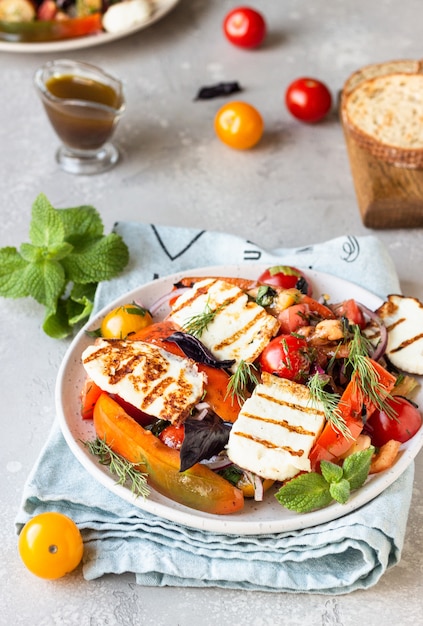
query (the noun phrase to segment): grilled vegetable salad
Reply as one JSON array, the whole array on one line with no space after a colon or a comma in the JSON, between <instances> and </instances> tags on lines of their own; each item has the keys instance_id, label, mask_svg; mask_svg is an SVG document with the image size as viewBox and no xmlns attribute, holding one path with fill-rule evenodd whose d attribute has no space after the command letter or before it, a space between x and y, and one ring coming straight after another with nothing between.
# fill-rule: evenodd
<instances>
[{"instance_id":1,"label":"grilled vegetable salad","mask_svg":"<svg viewBox=\"0 0 423 626\"><path fill-rule=\"evenodd\" d=\"M61 40L97 34L103 32L118 33L147 22L154 11L155 0L0 0L0 40L15 42L44 42Z\"/></svg>"},{"instance_id":2,"label":"grilled vegetable salad","mask_svg":"<svg viewBox=\"0 0 423 626\"><path fill-rule=\"evenodd\" d=\"M185 278L165 297L170 311L164 320L156 320L155 312L163 303L163 297L147 311L140 303L129 303L108 313L107 334L103 323L91 345L81 354L87 377L82 394L82 419L93 419L97 438L86 445L116 474L119 482L130 483L135 493L146 497L150 486L177 502L208 513L227 514L242 510L246 496L261 502L270 487L281 505L297 512L308 512L335 502L346 503L352 491L361 487L369 474L383 471L395 464L401 445L415 435L422 425L422 417L412 398L419 384L414 375L422 373L420 320L423 305L415 299L394 294L375 312L353 299L332 303L327 296L315 298L309 279L297 268L278 266L265 271L257 280L223 277Z\"/></svg>"}]
</instances>

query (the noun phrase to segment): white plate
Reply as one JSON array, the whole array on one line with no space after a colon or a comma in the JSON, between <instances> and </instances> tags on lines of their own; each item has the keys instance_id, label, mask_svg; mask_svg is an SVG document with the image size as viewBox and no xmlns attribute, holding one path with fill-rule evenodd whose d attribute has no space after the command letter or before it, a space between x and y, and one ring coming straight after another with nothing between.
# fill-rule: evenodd
<instances>
[{"instance_id":1,"label":"white plate","mask_svg":"<svg viewBox=\"0 0 423 626\"><path fill-rule=\"evenodd\" d=\"M353 493L345 505L335 503L321 510L305 514L298 514L283 508L274 497L274 491L267 493L264 501L259 504L248 499L242 512L226 516L220 516L199 512L172 501L153 490L147 499L135 498L128 487L116 485L115 480L104 466L100 465L95 457L90 454L81 442L95 438L94 428L91 421L83 420L80 415L80 394L85 375L81 362L81 353L93 340L84 331L97 329L104 315L117 306L135 300L148 308L161 296L169 292L175 282L186 275L207 276L237 276L255 279L267 266L260 264L204 268L188 271L153 281L124 295L99 312L76 336L63 360L58 375L56 387L56 401L58 417L64 437L73 453L92 476L111 491L135 506L166 519L192 527L217 532L241 535L273 533L296 530L312 526L338 518L358 508L378 495L400 476L423 446L423 428L408 442L402 445L400 456L392 468L380 474L372 475L363 487ZM373 310L382 303L379 298L358 286L331 275L313 271L306 271L307 277L311 280L315 297L328 293L332 302L353 297ZM158 313L162 318L167 311L163 310ZM423 391L416 402L423 401Z\"/></svg>"},{"instance_id":2,"label":"white plate","mask_svg":"<svg viewBox=\"0 0 423 626\"><path fill-rule=\"evenodd\" d=\"M104 32L92 35L74 38L48 42L14 42L0 41L0 51L25 53L27 52L36 53L59 52L86 48L112 42L130 35L148 27L162 18L176 6L180 0L155 0L155 4L154 9L149 19L145 22L122 32L116 33L108 33Z\"/></svg>"}]
</instances>

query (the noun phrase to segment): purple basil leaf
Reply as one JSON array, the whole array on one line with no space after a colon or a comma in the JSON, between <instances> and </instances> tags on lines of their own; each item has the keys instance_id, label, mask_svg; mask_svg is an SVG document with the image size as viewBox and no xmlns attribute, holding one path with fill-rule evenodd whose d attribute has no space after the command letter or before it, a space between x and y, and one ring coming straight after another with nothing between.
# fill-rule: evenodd
<instances>
[{"instance_id":1,"label":"purple basil leaf","mask_svg":"<svg viewBox=\"0 0 423 626\"><path fill-rule=\"evenodd\" d=\"M180 451L180 471L182 472L188 469L201 460L209 459L218 454L224 449L228 441L230 428L232 426L223 422L214 412L210 411L202 420L188 419L184 422L184 429L185 433L183 442Z\"/></svg>"},{"instance_id":2,"label":"purple basil leaf","mask_svg":"<svg viewBox=\"0 0 423 626\"><path fill-rule=\"evenodd\" d=\"M198 363L202 363L218 369L225 369L229 368L234 364L235 360L217 360L214 356L199 339L190 334L178 331L166 338L166 341L170 341L176 343L181 348L185 355Z\"/></svg>"}]
</instances>

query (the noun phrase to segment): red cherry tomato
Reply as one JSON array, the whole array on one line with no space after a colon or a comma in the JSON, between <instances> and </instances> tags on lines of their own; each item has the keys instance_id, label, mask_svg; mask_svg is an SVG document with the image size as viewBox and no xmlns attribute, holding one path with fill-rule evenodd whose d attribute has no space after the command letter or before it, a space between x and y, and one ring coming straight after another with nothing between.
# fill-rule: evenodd
<instances>
[{"instance_id":1,"label":"red cherry tomato","mask_svg":"<svg viewBox=\"0 0 423 626\"><path fill-rule=\"evenodd\" d=\"M159 436L159 439L170 448L179 449L181 448L184 438L184 425L175 425L171 424L162 430Z\"/></svg>"},{"instance_id":2,"label":"red cherry tomato","mask_svg":"<svg viewBox=\"0 0 423 626\"><path fill-rule=\"evenodd\" d=\"M362 329L366 326L366 322L363 314L360 308L357 303L354 299L349 299L344 301L338 305L334 309L336 314L338 318L345 317L350 321L350 323L358 325Z\"/></svg>"},{"instance_id":3,"label":"red cherry tomato","mask_svg":"<svg viewBox=\"0 0 423 626\"><path fill-rule=\"evenodd\" d=\"M398 396L392 398L386 402L396 413L396 417L389 417L386 412L377 410L373 412L365 427L365 431L371 438L373 444L378 447L382 446L388 441L392 439L402 442L408 441L411 437L415 435L422 425L422 416L418 409L405 398Z\"/></svg>"},{"instance_id":4,"label":"red cherry tomato","mask_svg":"<svg viewBox=\"0 0 423 626\"><path fill-rule=\"evenodd\" d=\"M249 48L254 48L259 46L265 38L267 29L265 20L259 12L251 8L242 6L234 9L227 14L223 23L223 27L226 38L233 44L240 47Z\"/></svg>"},{"instance_id":5,"label":"red cherry tomato","mask_svg":"<svg viewBox=\"0 0 423 626\"><path fill-rule=\"evenodd\" d=\"M299 382L303 381L309 370L311 364L306 340L292 335L283 334L276 337L268 344L260 356L259 361L261 368L265 371L279 376L280 377Z\"/></svg>"},{"instance_id":6,"label":"red cherry tomato","mask_svg":"<svg viewBox=\"0 0 423 626\"><path fill-rule=\"evenodd\" d=\"M298 119L304 122L314 123L322 119L329 113L332 103L332 99L331 94L326 85L318 80L306 77L300 78L291 83L286 91L285 98L286 105L291 114Z\"/></svg>"},{"instance_id":7,"label":"red cherry tomato","mask_svg":"<svg viewBox=\"0 0 423 626\"><path fill-rule=\"evenodd\" d=\"M279 265L278 266L274 266L267 269L258 277L258 282L287 289L297 288L311 296L312 289L310 285L301 271L294 267Z\"/></svg>"},{"instance_id":8,"label":"red cherry tomato","mask_svg":"<svg viewBox=\"0 0 423 626\"><path fill-rule=\"evenodd\" d=\"M299 328L310 325L308 317L310 313L309 305L301 304L295 304L288 307L278 314L278 320L280 324L280 332L284 334L296 333Z\"/></svg>"}]
</instances>

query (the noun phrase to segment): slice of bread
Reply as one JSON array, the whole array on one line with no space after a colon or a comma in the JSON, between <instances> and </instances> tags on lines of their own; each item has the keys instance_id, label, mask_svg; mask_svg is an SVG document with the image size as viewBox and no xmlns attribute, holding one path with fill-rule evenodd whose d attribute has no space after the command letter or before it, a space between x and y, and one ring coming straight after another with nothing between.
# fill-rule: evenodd
<instances>
[{"instance_id":1,"label":"slice of bread","mask_svg":"<svg viewBox=\"0 0 423 626\"><path fill-rule=\"evenodd\" d=\"M415 61L417 72L413 72L413 62L402 61L384 64L357 73L346 82L347 90L342 93L341 114L344 128L357 143L361 147L369 151L375 156L397 166L415 168L423 168L423 73L419 73L421 63ZM406 71L392 73L393 67L406 69Z\"/></svg>"},{"instance_id":2,"label":"slice of bread","mask_svg":"<svg viewBox=\"0 0 423 626\"><path fill-rule=\"evenodd\" d=\"M423 61L405 59L367 65L352 73L343 86L343 95L346 96L362 81L389 74L402 73L416 74L423 73Z\"/></svg>"}]
</instances>

